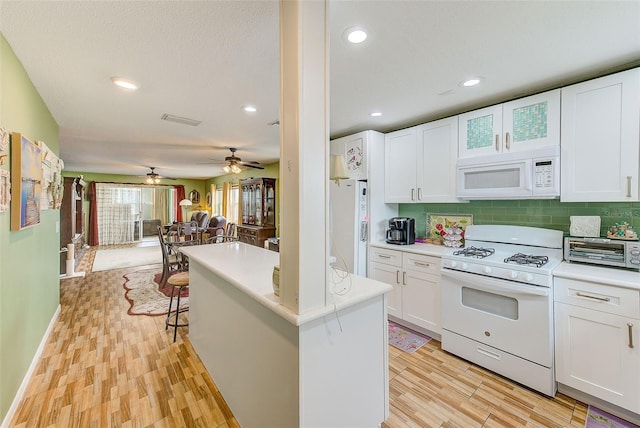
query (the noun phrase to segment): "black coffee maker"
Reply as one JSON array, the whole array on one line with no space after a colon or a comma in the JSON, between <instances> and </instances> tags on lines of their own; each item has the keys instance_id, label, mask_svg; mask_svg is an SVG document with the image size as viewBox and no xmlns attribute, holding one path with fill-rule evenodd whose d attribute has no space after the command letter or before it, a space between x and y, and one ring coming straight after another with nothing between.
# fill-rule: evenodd
<instances>
[{"instance_id":1,"label":"black coffee maker","mask_svg":"<svg viewBox=\"0 0 640 428\"><path fill-rule=\"evenodd\" d=\"M415 219L406 217L394 217L389 220L389 227L386 234L386 242L391 244L404 245L415 244Z\"/></svg>"}]
</instances>

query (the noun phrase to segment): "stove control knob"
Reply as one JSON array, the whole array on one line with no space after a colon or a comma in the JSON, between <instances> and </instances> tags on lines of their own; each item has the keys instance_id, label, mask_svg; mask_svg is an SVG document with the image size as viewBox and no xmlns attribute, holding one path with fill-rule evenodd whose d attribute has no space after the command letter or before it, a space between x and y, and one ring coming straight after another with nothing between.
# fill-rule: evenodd
<instances>
[{"instance_id":1,"label":"stove control knob","mask_svg":"<svg viewBox=\"0 0 640 428\"><path fill-rule=\"evenodd\" d=\"M533 281L533 275L531 274L526 274L524 278L524 279L526 282L530 282Z\"/></svg>"},{"instance_id":2,"label":"stove control knob","mask_svg":"<svg viewBox=\"0 0 640 428\"><path fill-rule=\"evenodd\" d=\"M468 270L469 266L468 263L463 263L461 269L464 270Z\"/></svg>"},{"instance_id":3,"label":"stove control knob","mask_svg":"<svg viewBox=\"0 0 640 428\"><path fill-rule=\"evenodd\" d=\"M516 271L510 271L510 278L513 279L517 279L518 277L518 272Z\"/></svg>"},{"instance_id":4,"label":"stove control knob","mask_svg":"<svg viewBox=\"0 0 640 428\"><path fill-rule=\"evenodd\" d=\"M450 261L450 267L453 268L457 267L458 263L459 262L454 261Z\"/></svg>"},{"instance_id":5,"label":"stove control knob","mask_svg":"<svg viewBox=\"0 0 640 428\"><path fill-rule=\"evenodd\" d=\"M486 274L491 274L492 270L491 267L487 266L486 265L483 269L483 272Z\"/></svg>"}]
</instances>

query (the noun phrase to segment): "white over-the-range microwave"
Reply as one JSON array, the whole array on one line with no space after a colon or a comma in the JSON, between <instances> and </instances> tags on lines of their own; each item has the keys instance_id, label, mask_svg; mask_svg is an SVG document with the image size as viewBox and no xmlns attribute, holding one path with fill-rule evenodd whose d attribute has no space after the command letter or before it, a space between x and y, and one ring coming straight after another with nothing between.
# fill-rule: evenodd
<instances>
[{"instance_id":1,"label":"white over-the-range microwave","mask_svg":"<svg viewBox=\"0 0 640 428\"><path fill-rule=\"evenodd\" d=\"M560 150L557 146L528 151L513 152L477 157L457 159L457 197L464 200L481 199L549 199L559 197L560 193Z\"/></svg>"}]
</instances>

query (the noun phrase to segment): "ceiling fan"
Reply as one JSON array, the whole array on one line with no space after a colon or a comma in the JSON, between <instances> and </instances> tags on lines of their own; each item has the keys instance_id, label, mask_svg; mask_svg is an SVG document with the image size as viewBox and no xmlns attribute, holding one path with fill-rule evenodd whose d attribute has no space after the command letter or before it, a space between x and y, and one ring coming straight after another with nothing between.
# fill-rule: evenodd
<instances>
[{"instance_id":1,"label":"ceiling fan","mask_svg":"<svg viewBox=\"0 0 640 428\"><path fill-rule=\"evenodd\" d=\"M171 180L175 180L175 178L162 176L156 173L155 170L156 167L149 167L151 171L144 176L139 176L143 178L147 177L146 178L146 183L151 184L156 184L160 183L160 180L163 179Z\"/></svg>"},{"instance_id":2,"label":"ceiling fan","mask_svg":"<svg viewBox=\"0 0 640 428\"><path fill-rule=\"evenodd\" d=\"M254 161L248 162L243 162L242 159L234 155L236 154L237 148L228 148L231 152L230 156L225 157L224 161L203 162L206 163L223 163L226 165L222 168L226 174L230 172L236 174L240 173L242 170L240 166L253 168L258 169L263 169L265 167L259 166L259 162Z\"/></svg>"}]
</instances>

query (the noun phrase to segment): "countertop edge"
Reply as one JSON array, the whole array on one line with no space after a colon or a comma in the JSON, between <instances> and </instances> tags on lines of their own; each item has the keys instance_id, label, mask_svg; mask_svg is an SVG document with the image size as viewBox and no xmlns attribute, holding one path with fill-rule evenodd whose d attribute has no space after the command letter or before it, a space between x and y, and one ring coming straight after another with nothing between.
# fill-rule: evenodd
<instances>
[{"instance_id":1,"label":"countertop edge","mask_svg":"<svg viewBox=\"0 0 640 428\"><path fill-rule=\"evenodd\" d=\"M579 280L589 282L596 282L611 286L631 289L640 290L640 272L585 264L579 264L563 261L559 266L554 269L553 274L554 278L562 278Z\"/></svg>"},{"instance_id":2,"label":"countertop edge","mask_svg":"<svg viewBox=\"0 0 640 428\"><path fill-rule=\"evenodd\" d=\"M389 244L384 241L373 241L369 243L369 247L374 247L405 252L417 254L426 255L437 257L441 257L446 254L449 254L455 250L455 248L447 247L443 245L436 245L432 244L418 243L407 245L403 245Z\"/></svg>"},{"instance_id":3,"label":"countertop edge","mask_svg":"<svg viewBox=\"0 0 640 428\"><path fill-rule=\"evenodd\" d=\"M276 253L259 247L255 247L242 243L225 243L221 244L212 244L211 250L220 249L222 245L235 246L248 246L244 249L251 251L266 252L274 255L268 265L256 268L259 271L263 271L265 281L260 289L249 286L237 276L222 267L229 267L229 263L222 263L215 265L208 259L202 256L203 246L186 247L179 249L204 268L214 273L256 301L274 312L295 326L300 326L304 324L358 304L394 290L392 286L372 279L351 275L351 290L345 295L330 294L334 297L333 302L327 301L324 306L308 310L300 314L296 314L279 302L277 297L272 291L271 276L273 265L278 264L279 260ZM265 282L268 282L268 292L266 292ZM220 263L220 258L213 258Z\"/></svg>"}]
</instances>

